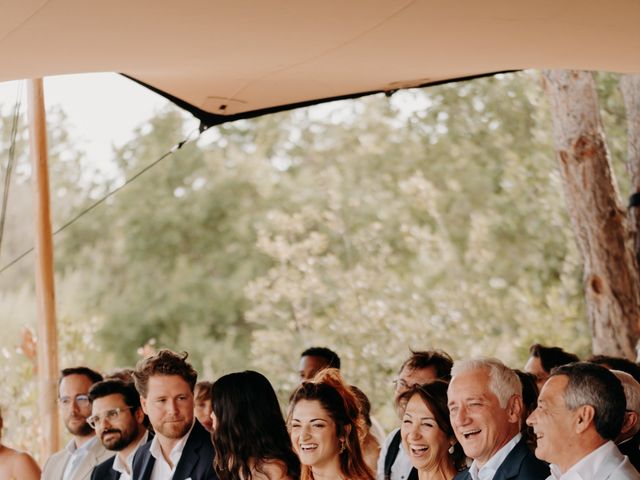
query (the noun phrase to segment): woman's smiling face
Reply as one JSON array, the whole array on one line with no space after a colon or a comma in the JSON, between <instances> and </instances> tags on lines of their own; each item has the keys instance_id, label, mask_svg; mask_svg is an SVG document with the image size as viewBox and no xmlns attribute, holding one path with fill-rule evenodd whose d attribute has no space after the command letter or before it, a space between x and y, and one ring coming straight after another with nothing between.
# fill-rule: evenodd
<instances>
[{"instance_id":1,"label":"woman's smiling face","mask_svg":"<svg viewBox=\"0 0 640 480\"><path fill-rule=\"evenodd\" d=\"M318 400L299 400L293 410L290 427L291 431L291 439L294 447L300 458L301 463L313 468L323 469L332 465L339 469L339 461L340 441L337 436L336 424Z\"/></svg>"},{"instance_id":2,"label":"woman's smiling face","mask_svg":"<svg viewBox=\"0 0 640 480\"><path fill-rule=\"evenodd\" d=\"M438 425L434 415L419 395L415 394L409 399L402 419L401 434L404 449L408 454L412 464L417 470L435 470L442 464L446 464L447 460L448 449L452 443L445 433Z\"/></svg>"}]
</instances>

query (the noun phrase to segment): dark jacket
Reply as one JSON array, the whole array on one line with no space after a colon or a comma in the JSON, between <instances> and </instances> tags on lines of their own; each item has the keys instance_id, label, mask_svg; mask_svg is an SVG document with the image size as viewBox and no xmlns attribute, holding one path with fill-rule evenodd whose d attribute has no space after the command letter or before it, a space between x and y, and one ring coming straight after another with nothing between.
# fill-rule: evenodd
<instances>
[{"instance_id":1,"label":"dark jacket","mask_svg":"<svg viewBox=\"0 0 640 480\"><path fill-rule=\"evenodd\" d=\"M91 476L91 480L119 480L121 474L112 468L115 460L115 455L104 462L96 466L93 470Z\"/></svg>"},{"instance_id":2,"label":"dark jacket","mask_svg":"<svg viewBox=\"0 0 640 480\"><path fill-rule=\"evenodd\" d=\"M119 480L121 474L112 468L115 461L116 456L114 456L96 466L92 472L91 480ZM148 431L148 438L146 443L150 442L153 438L153 432ZM138 447L141 448L142 446Z\"/></svg>"},{"instance_id":3,"label":"dark jacket","mask_svg":"<svg viewBox=\"0 0 640 480\"><path fill-rule=\"evenodd\" d=\"M640 472L640 433L635 436L622 443L618 447L619 451L624 455L628 457L630 462L634 467L634 468Z\"/></svg>"},{"instance_id":4,"label":"dark jacket","mask_svg":"<svg viewBox=\"0 0 640 480\"><path fill-rule=\"evenodd\" d=\"M536 458L534 454L528 448L523 437L508 455L498 469L492 480L509 480L513 479L522 480L545 480L550 474L548 465L544 462ZM453 480L471 480L471 476L468 469L457 474Z\"/></svg>"},{"instance_id":5,"label":"dark jacket","mask_svg":"<svg viewBox=\"0 0 640 480\"><path fill-rule=\"evenodd\" d=\"M213 462L214 452L210 434L196 419L194 425L190 433L175 471L172 480L183 480L190 478L193 480L218 480L213 468ZM134 457L133 464L133 471L132 480L149 480L155 463L155 459L150 452L151 440L139 448Z\"/></svg>"}]
</instances>

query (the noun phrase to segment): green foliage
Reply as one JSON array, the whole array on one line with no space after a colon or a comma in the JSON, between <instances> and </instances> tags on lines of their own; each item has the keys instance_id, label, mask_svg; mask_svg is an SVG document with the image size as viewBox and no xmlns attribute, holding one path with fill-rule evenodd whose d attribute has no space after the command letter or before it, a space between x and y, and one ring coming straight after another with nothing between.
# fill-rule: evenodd
<instances>
[{"instance_id":1,"label":"green foliage","mask_svg":"<svg viewBox=\"0 0 640 480\"><path fill-rule=\"evenodd\" d=\"M480 354L497 356L515 366L522 365L528 346L534 341L558 344L584 354L589 348L589 335L583 312L579 258L566 215L548 129L549 124L536 74L524 73L406 93L401 101L430 106L408 115L382 97L365 99L358 104L363 109L337 124L312 121L303 113L294 114L301 129L318 129L295 143L300 152L314 152L311 160L304 163L304 153L287 174L292 190L298 188L305 198L271 213L258 228L258 247L275 262L270 270L247 287L246 293L252 304L245 317L257 327L253 334L252 357L256 366L272 373L285 392L295 381L292 365L296 356L283 346L329 345L344 356L346 377L371 394L375 407L389 400L389 381L411 348L442 348L457 358Z\"/></svg>"},{"instance_id":2,"label":"green foliage","mask_svg":"<svg viewBox=\"0 0 640 480\"><path fill-rule=\"evenodd\" d=\"M467 82L325 105L216 127L160 162L56 238L56 254L62 362L99 364L104 370L135 364L139 348L153 338L157 346L187 351L204 378L251 367L266 372L284 398L297 381L294 368L303 347L326 344L340 353L346 378L368 393L379 416L391 424L390 381L410 348L441 348L460 358L478 354L498 356L513 366L522 366L531 342L555 344L583 355L591 350L581 283L581 264L566 213L550 135L550 121L537 73L523 72ZM50 115L54 225L59 226L96 199L152 163L185 137L185 116L170 107L137 130L135 139L114 151L115 181L95 176L85 155L74 147L61 112ZM33 323L31 258L1 277L0 311L11 316L11 332ZM615 169L622 172L625 153L625 122L615 76L601 76L598 83ZM5 262L31 242L30 226L23 221L29 214L28 167L24 167L13 192L22 200L13 203ZM13 363L3 362L4 398L16 395L19 377L26 382L17 405L33 402L33 373L25 362L14 361L13 344L5 342ZM7 118L3 118L3 147L6 143Z\"/></svg>"}]
</instances>

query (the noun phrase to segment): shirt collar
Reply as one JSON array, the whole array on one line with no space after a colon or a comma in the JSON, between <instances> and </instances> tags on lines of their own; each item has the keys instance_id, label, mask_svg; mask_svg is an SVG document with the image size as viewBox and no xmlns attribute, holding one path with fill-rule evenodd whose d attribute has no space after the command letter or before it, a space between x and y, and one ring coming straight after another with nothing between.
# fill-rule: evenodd
<instances>
[{"instance_id":1,"label":"shirt collar","mask_svg":"<svg viewBox=\"0 0 640 480\"><path fill-rule=\"evenodd\" d=\"M499 450L479 469L476 460L473 460L469 472L473 480L491 480L501 465L509 454L521 439L522 437L521 433L518 433Z\"/></svg>"},{"instance_id":2,"label":"shirt collar","mask_svg":"<svg viewBox=\"0 0 640 480\"><path fill-rule=\"evenodd\" d=\"M119 454L116 454L112 469L120 473L125 473L131 476L133 458L137 450L141 445L145 444L148 440L148 431L145 431L144 435L140 439L135 448L127 457L125 462L122 461Z\"/></svg>"},{"instance_id":3,"label":"shirt collar","mask_svg":"<svg viewBox=\"0 0 640 480\"><path fill-rule=\"evenodd\" d=\"M81 446L77 447L75 439L70 440L70 441L65 447L69 454L73 455L74 453L81 454L89 450L97 441L97 437L94 435L91 439L87 441Z\"/></svg>"},{"instance_id":4,"label":"shirt collar","mask_svg":"<svg viewBox=\"0 0 640 480\"><path fill-rule=\"evenodd\" d=\"M608 441L581 459L571 467L563 474L558 466L554 464L550 465L551 476L554 480L569 479L588 479L595 478L596 473L606 458L612 455L617 447L612 441Z\"/></svg>"},{"instance_id":5,"label":"shirt collar","mask_svg":"<svg viewBox=\"0 0 640 480\"><path fill-rule=\"evenodd\" d=\"M177 463L175 460L180 458L180 457L196 421L194 417L194 422L189 430L176 444L173 448L169 455L169 457L174 465L174 468ZM155 435L150 446L150 450L149 450L153 457L157 460L161 459L161 460L166 462L162 454L161 447L159 441L159 435Z\"/></svg>"}]
</instances>

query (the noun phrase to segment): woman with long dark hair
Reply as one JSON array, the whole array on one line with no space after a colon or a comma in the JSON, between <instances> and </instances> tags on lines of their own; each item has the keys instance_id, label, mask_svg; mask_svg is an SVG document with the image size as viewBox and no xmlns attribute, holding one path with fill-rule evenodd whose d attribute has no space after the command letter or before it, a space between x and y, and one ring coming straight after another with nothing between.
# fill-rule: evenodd
<instances>
[{"instance_id":1,"label":"woman with long dark hair","mask_svg":"<svg viewBox=\"0 0 640 480\"><path fill-rule=\"evenodd\" d=\"M245 371L226 375L218 379L212 386L212 411L213 428L212 439L215 451L214 467L221 480L298 480L300 475L300 463L293 449L283 416L275 393L267 378L255 371Z\"/></svg>"},{"instance_id":2,"label":"woman with long dark hair","mask_svg":"<svg viewBox=\"0 0 640 480\"><path fill-rule=\"evenodd\" d=\"M461 446L457 441L450 421L447 403L447 392L448 384L440 379L429 383L413 386L399 397L398 403L405 406L401 427L401 436L403 447L414 467L407 480L452 480L459 471L466 467L465 456Z\"/></svg>"},{"instance_id":3,"label":"woman with long dark hair","mask_svg":"<svg viewBox=\"0 0 640 480\"><path fill-rule=\"evenodd\" d=\"M358 400L350 388L343 381L338 370L329 368L316 375L313 381L303 382L292 394L289 410L288 421L292 443L299 455L302 466L301 480L374 480L374 475L363 459L360 440L364 425L364 420L360 412Z\"/></svg>"}]
</instances>

